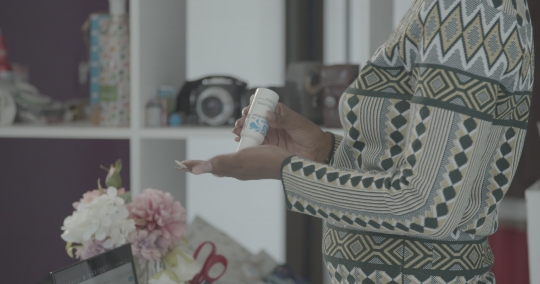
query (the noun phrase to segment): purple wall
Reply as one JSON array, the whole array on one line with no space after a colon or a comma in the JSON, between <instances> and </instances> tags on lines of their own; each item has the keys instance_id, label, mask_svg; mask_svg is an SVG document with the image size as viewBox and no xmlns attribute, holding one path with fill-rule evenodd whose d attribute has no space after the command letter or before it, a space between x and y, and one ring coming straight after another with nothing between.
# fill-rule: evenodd
<instances>
[{"instance_id":1,"label":"purple wall","mask_svg":"<svg viewBox=\"0 0 540 284\"><path fill-rule=\"evenodd\" d=\"M72 213L71 203L79 199L85 191L95 189L97 178L104 178L106 172L98 168L100 164L106 165L120 158L124 161L123 180L129 189L129 142L125 140L104 141L98 140L4 139L0 139L0 189L2 194L0 200L0 268L2 283L36 283L43 275L75 261L67 256L64 249L65 244L60 237L63 219ZM0 0L0 28L5 35L11 62L28 65L30 72L30 82L46 94L59 100L88 96L88 86L78 84L78 63L87 59L87 50L81 27L90 13L107 10L107 0Z\"/></svg>"},{"instance_id":2,"label":"purple wall","mask_svg":"<svg viewBox=\"0 0 540 284\"><path fill-rule=\"evenodd\" d=\"M124 165L122 176L125 185L129 190L129 140L66 140L44 139L0 139L0 259L1 283L34 283L40 278L50 272L74 262L64 251L65 243L60 237L63 220L73 212L72 203L80 199L83 193L96 188L98 178L104 179L106 172L99 168L100 164L107 166L118 158L122 159Z\"/></svg>"},{"instance_id":3,"label":"purple wall","mask_svg":"<svg viewBox=\"0 0 540 284\"><path fill-rule=\"evenodd\" d=\"M40 89L44 93L56 99L65 100L76 97L84 97L88 95L88 86L78 84L78 68L79 62L86 60L88 54L81 27L91 12L107 11L108 7L107 0L0 0L0 28L6 37L6 41L11 62L27 65L30 71L30 82Z\"/></svg>"}]
</instances>

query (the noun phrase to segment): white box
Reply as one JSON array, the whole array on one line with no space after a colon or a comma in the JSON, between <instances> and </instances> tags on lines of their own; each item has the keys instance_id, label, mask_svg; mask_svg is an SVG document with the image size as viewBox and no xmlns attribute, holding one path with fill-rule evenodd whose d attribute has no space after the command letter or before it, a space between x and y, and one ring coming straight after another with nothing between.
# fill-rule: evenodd
<instances>
[{"instance_id":1,"label":"white box","mask_svg":"<svg viewBox=\"0 0 540 284\"><path fill-rule=\"evenodd\" d=\"M525 191L525 196L527 208L527 224L528 246L529 269L530 273L530 284L540 284L540 180L539 180Z\"/></svg>"}]
</instances>

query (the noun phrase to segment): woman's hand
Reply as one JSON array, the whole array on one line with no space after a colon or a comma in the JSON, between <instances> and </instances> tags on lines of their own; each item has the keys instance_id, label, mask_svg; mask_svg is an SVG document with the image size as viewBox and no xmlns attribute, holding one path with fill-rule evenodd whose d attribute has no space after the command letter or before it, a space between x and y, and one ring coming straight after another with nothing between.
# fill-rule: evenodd
<instances>
[{"instance_id":1,"label":"woman's hand","mask_svg":"<svg viewBox=\"0 0 540 284\"><path fill-rule=\"evenodd\" d=\"M284 160L293 155L286 150L276 146L266 145L254 147L244 149L232 154L222 155L214 157L207 161L197 160L191 160L183 161L182 164L186 166L186 169L180 168L177 170L189 172L196 175L210 173L220 177L232 177L241 180L279 179L281 179L281 167Z\"/></svg>"},{"instance_id":2,"label":"woman's hand","mask_svg":"<svg viewBox=\"0 0 540 284\"><path fill-rule=\"evenodd\" d=\"M267 112L266 118L269 125L269 130L262 145L270 145L277 146L288 151L289 153L321 163L325 161L333 147L331 134L324 132L314 123L297 113L293 111L282 103L278 103L274 112ZM242 110L243 117L237 120L233 131L237 136L234 141L240 142L240 133L244 124L250 105ZM252 101L254 96L251 96Z\"/></svg>"}]
</instances>

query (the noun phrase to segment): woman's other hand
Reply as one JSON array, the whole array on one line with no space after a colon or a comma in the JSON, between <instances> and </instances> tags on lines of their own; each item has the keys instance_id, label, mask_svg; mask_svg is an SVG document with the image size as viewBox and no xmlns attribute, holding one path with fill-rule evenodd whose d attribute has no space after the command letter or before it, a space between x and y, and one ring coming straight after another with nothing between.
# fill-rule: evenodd
<instances>
[{"instance_id":1,"label":"woman's other hand","mask_svg":"<svg viewBox=\"0 0 540 284\"><path fill-rule=\"evenodd\" d=\"M268 112L266 118L269 125L269 130L262 145L270 145L277 146L286 150L292 154L321 163L325 161L333 147L331 134L324 132L313 122L293 111L282 103L278 103L274 113ZM236 121L233 133L237 135L235 141L240 142L240 134L250 107L250 104L242 110L243 117ZM249 99L252 102L254 95Z\"/></svg>"},{"instance_id":2,"label":"woman's other hand","mask_svg":"<svg viewBox=\"0 0 540 284\"><path fill-rule=\"evenodd\" d=\"M188 172L197 175L208 173L221 177L230 177L242 180L279 179L281 179L281 167L284 160L292 155L286 150L277 146L267 145L262 145L241 150L235 153L217 156L205 161L199 160L189 160L181 162L187 168L177 168L178 170Z\"/></svg>"}]
</instances>

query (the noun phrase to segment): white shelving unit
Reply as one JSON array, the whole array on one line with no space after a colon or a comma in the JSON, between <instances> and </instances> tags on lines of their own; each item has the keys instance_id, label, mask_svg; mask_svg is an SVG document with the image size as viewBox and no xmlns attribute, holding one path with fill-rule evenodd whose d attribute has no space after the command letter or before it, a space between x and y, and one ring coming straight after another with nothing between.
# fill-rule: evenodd
<instances>
[{"instance_id":1,"label":"white shelving unit","mask_svg":"<svg viewBox=\"0 0 540 284\"><path fill-rule=\"evenodd\" d=\"M131 124L129 128L100 128L84 122L44 125L17 124L9 127L0 127L0 138L101 139L120 139L129 140L130 150L130 178L131 190L135 195L145 188L156 188L169 192L186 207L189 221L199 215L238 241L254 254L263 248L279 262L285 261L285 206L280 181L268 181L241 182L233 179L220 179L211 175L201 176L191 176L174 170L174 160L195 159L206 159L219 154L234 152L237 147L230 127L190 127L149 129L144 127L144 104L155 95L157 88L162 85L181 87L187 79L210 75L218 72L235 76L257 86L280 84L284 80L285 60L284 0L229 0L227 4L204 0L130 0L131 70ZM226 29L229 24L235 29Z\"/></svg>"}]
</instances>

